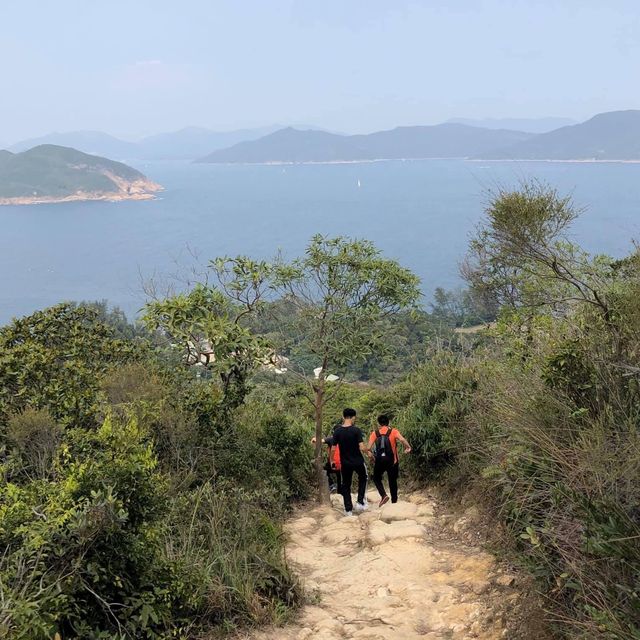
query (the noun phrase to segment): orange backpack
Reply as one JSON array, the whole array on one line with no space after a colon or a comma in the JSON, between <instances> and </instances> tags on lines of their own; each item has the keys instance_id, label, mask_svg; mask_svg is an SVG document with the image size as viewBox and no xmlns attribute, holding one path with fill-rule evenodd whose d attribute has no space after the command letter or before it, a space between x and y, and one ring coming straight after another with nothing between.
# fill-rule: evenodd
<instances>
[{"instance_id":1,"label":"orange backpack","mask_svg":"<svg viewBox=\"0 0 640 640\"><path fill-rule=\"evenodd\" d=\"M333 458L332 462L335 467L336 471L341 469L341 465L340 454L339 446L335 446L334 445L332 454Z\"/></svg>"}]
</instances>

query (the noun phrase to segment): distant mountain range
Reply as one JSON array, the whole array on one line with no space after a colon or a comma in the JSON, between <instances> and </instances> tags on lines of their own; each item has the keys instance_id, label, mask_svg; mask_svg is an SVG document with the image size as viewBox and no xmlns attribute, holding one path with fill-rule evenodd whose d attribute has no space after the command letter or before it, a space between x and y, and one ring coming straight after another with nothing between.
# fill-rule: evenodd
<instances>
[{"instance_id":1,"label":"distant mountain range","mask_svg":"<svg viewBox=\"0 0 640 640\"><path fill-rule=\"evenodd\" d=\"M7 147L11 152L20 153L42 145L52 145L72 148L86 153L113 158L131 158L136 144L121 140L108 134L97 131L73 131L75 132L61 133L55 132L47 135L22 141Z\"/></svg>"},{"instance_id":2,"label":"distant mountain range","mask_svg":"<svg viewBox=\"0 0 640 640\"><path fill-rule=\"evenodd\" d=\"M456 123L447 123L431 126L400 127L366 135L342 135L319 131L310 131L288 128L280 130L253 141L244 141L228 148L215 151L201 158L198 162L215 163L265 163L361 161L388 159L450 158L518 160L640 160L640 110L631 110L599 114L584 123L561 127L550 132L537 134L517 130L485 128Z\"/></svg>"},{"instance_id":3,"label":"distant mountain range","mask_svg":"<svg viewBox=\"0 0 640 640\"><path fill-rule=\"evenodd\" d=\"M319 131L298 130L290 127L273 133L254 141L245 141L226 149L215 151L198 161L207 163L258 163L281 162L326 162L408 158L440 157L444 158L476 156L526 140L532 136L528 133L505 130L492 130L450 123L431 126L398 127L392 130L363 135L342 135Z\"/></svg>"},{"instance_id":4,"label":"distant mountain range","mask_svg":"<svg viewBox=\"0 0 640 640\"><path fill-rule=\"evenodd\" d=\"M124 164L62 146L52 145L41 145L24 152L14 153L4 150L0 151L0 204L28 204L83 200L126 200L151 198L161 187L136 170Z\"/></svg>"},{"instance_id":5,"label":"distant mountain range","mask_svg":"<svg viewBox=\"0 0 640 640\"><path fill-rule=\"evenodd\" d=\"M196 127L188 127L178 131L150 136L137 142L129 142L101 132L85 131L52 134L39 138L23 141L10 147L10 151L19 152L46 144L73 148L86 153L127 161L186 160L208 163L276 163L362 161L389 159L452 158L498 160L640 160L640 110L605 112L577 125L564 118L460 120L429 126L406 126L368 134L346 135L311 127L281 127L277 126L222 132Z\"/></svg>"},{"instance_id":6,"label":"distant mountain range","mask_svg":"<svg viewBox=\"0 0 640 640\"><path fill-rule=\"evenodd\" d=\"M532 133L545 133L561 127L577 124L577 121L568 118L554 117L547 117L543 118L487 118L483 119L453 118L448 121L449 122L490 129L505 129L521 131Z\"/></svg>"},{"instance_id":7,"label":"distant mountain range","mask_svg":"<svg viewBox=\"0 0 640 640\"><path fill-rule=\"evenodd\" d=\"M640 160L640 110L626 110L599 114L583 123L564 127L528 139L484 155L488 159L523 159L572 160Z\"/></svg>"},{"instance_id":8,"label":"distant mountain range","mask_svg":"<svg viewBox=\"0 0 640 640\"><path fill-rule=\"evenodd\" d=\"M274 126L251 129L244 129L226 132L218 132L199 127L187 127L178 131L153 135L136 142L129 142L99 131L78 131L62 133L53 133L40 137L21 141L9 147L10 151L21 152L39 145L48 144L70 147L91 154L126 160L192 160L217 149L228 147L242 141L257 139L282 127L274 124Z\"/></svg>"}]
</instances>

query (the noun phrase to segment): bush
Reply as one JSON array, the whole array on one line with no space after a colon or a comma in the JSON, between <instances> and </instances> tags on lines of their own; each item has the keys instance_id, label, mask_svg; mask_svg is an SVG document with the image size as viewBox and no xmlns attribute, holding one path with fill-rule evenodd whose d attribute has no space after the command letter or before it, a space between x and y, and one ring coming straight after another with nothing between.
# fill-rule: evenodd
<instances>
[{"instance_id":1,"label":"bush","mask_svg":"<svg viewBox=\"0 0 640 640\"><path fill-rule=\"evenodd\" d=\"M64 639L195 638L212 631L282 620L301 597L284 560L280 523L292 501L308 496L312 478L311 424L309 408L296 385L262 384L247 400L249 381L244 371L229 395L224 376L199 375L176 357L173 348L155 350L126 339L126 331L101 321L99 312L80 306L60 305L14 322L0 331L0 474L4 481L0 493L0 635L25 640L51 639L58 632ZM327 433L344 407L373 391L347 385L335 388L326 413Z\"/></svg>"},{"instance_id":2,"label":"bush","mask_svg":"<svg viewBox=\"0 0 640 640\"><path fill-rule=\"evenodd\" d=\"M282 533L278 524L259 505L272 503L272 496L232 486L214 487L210 482L173 500L168 520L171 524L163 535L164 552L168 560L182 575L179 593L183 595L180 610L175 613L188 626L199 628L217 625L229 630L243 624L257 624L281 620L287 609L299 602L300 594L281 554Z\"/></svg>"},{"instance_id":3,"label":"bush","mask_svg":"<svg viewBox=\"0 0 640 640\"><path fill-rule=\"evenodd\" d=\"M551 390L540 378L508 369L484 380L480 388L466 437L472 466L491 491L508 526L518 540L523 559L562 611L573 638L591 638L597 633L602 637L628 640L640 637L639 616L640 601L636 589L640 575L640 496L635 479L640 475L640 444L637 409L624 418L609 408L595 417L562 394Z\"/></svg>"},{"instance_id":4,"label":"bush","mask_svg":"<svg viewBox=\"0 0 640 640\"><path fill-rule=\"evenodd\" d=\"M54 462L58 447L62 439L63 429L55 421L47 410L39 410L28 408L21 413L10 416L8 420L6 439L8 447L12 452L10 469L13 469L13 473L8 469L9 475L17 474L27 480L42 480L52 477L54 470Z\"/></svg>"},{"instance_id":5,"label":"bush","mask_svg":"<svg viewBox=\"0 0 640 640\"><path fill-rule=\"evenodd\" d=\"M15 638L50 638L57 631L65 637L113 637L107 634L128 634L153 638L158 625L171 619L171 607L157 587L164 569L157 561L157 538L160 519L163 514L163 478L156 473L156 462L149 444L135 422L121 423L107 419L98 431L75 431L60 456L55 481L32 482L24 486L6 484L0 492L0 543L6 550L1 567L3 596L16 604L4 613L7 631ZM139 600L143 593L157 623L150 622Z\"/></svg>"},{"instance_id":6,"label":"bush","mask_svg":"<svg viewBox=\"0 0 640 640\"><path fill-rule=\"evenodd\" d=\"M465 423L471 404L471 396L477 384L475 366L466 356L444 351L437 351L430 360L417 368L406 380L395 387L392 395L387 400L389 412L393 415L393 423L403 434L412 445L412 453L404 459L408 471L415 477L422 479L433 478L454 461L461 448Z\"/></svg>"},{"instance_id":7,"label":"bush","mask_svg":"<svg viewBox=\"0 0 640 640\"><path fill-rule=\"evenodd\" d=\"M302 499L308 497L313 484L312 451L310 444L311 426L296 416L274 410L267 405L261 404L250 408L243 418L244 423L252 424L258 445L268 453L268 468L263 468L266 477L282 477L284 495L283 505L292 499Z\"/></svg>"},{"instance_id":8,"label":"bush","mask_svg":"<svg viewBox=\"0 0 640 640\"><path fill-rule=\"evenodd\" d=\"M615 640L640 639L640 599L637 589L640 580L640 495L637 480L640 475L640 387L637 377L620 365L619 340L624 340L624 354L637 353L637 336L629 316L619 315L615 324L604 322L589 307L575 309L572 315L563 318L537 317L524 322L519 314L510 315L495 329L493 345L479 349L469 356L448 355L421 367L394 391L400 411L396 422L415 447L411 468L418 477L428 477L438 459L450 463L446 476L457 483L462 479L507 526L522 564L537 578L552 607L562 635L583 639L599 637Z\"/></svg>"},{"instance_id":9,"label":"bush","mask_svg":"<svg viewBox=\"0 0 640 640\"><path fill-rule=\"evenodd\" d=\"M50 639L57 632L65 638L143 638L186 637L215 624L230 628L239 623L256 623L274 619L299 599L296 587L283 561L281 532L273 517L273 493L245 490L232 483L204 484L196 490L171 497L167 478L160 473L148 434L134 420L122 421L109 418L97 431L76 430L70 433L60 456L55 480L35 481L22 486L9 482L0 488L0 544L6 551L0 563L0 633L22 640Z\"/></svg>"},{"instance_id":10,"label":"bush","mask_svg":"<svg viewBox=\"0 0 640 640\"><path fill-rule=\"evenodd\" d=\"M396 410L396 423L415 448L407 463L415 477L430 478L439 467L452 485L471 490L510 531L516 557L537 579L561 636L578 639L638 640L640 636L640 488L640 368L640 314L638 310L638 255L611 270L601 259L588 274L601 289L590 289L571 304L543 306L546 292L542 282L527 283L524 294L535 293L537 308L527 305L505 308L496 327L467 354L439 353L393 389L386 401ZM580 255L562 245L569 255ZM507 292L509 281L499 283ZM561 293L565 295L567 282L563 282Z\"/></svg>"},{"instance_id":11,"label":"bush","mask_svg":"<svg viewBox=\"0 0 640 640\"><path fill-rule=\"evenodd\" d=\"M93 424L98 406L98 390L101 378L111 366L130 361L140 356L141 347L115 338L113 329L97 320L97 311L64 303L18 320L0 329L0 424L8 419L9 414L19 413L28 407L48 410L58 423L65 425L86 426Z\"/></svg>"}]
</instances>

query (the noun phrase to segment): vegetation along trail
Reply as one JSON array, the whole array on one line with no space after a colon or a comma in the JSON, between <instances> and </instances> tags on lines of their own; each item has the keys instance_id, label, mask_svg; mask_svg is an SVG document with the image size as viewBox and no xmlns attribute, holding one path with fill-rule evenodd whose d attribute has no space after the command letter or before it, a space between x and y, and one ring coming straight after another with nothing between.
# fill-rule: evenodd
<instances>
[{"instance_id":1,"label":"vegetation along trail","mask_svg":"<svg viewBox=\"0 0 640 640\"><path fill-rule=\"evenodd\" d=\"M343 517L340 496L333 496L333 506L318 506L309 511L301 511L288 522L288 558L303 580L309 601L294 625L249 636L254 640L332 640L356 638L369 640L404 639L419 639L423 640L477 638L489 640L508 636L503 616L494 609L492 601L500 601L503 606L519 597L511 586L514 577L502 572L491 555L478 548L441 535L442 519L434 515L434 500L422 493L414 493L395 504L388 503L380 509L374 506L357 517ZM370 505L377 505L377 494L369 493Z\"/></svg>"}]
</instances>

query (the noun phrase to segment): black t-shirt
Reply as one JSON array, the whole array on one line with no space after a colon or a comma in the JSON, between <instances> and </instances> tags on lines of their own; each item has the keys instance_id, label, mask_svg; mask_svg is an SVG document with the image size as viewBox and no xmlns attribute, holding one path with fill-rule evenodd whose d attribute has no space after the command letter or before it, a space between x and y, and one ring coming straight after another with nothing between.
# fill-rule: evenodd
<instances>
[{"instance_id":1,"label":"black t-shirt","mask_svg":"<svg viewBox=\"0 0 640 640\"><path fill-rule=\"evenodd\" d=\"M334 433L335 435L336 430L342 427L342 423L338 423L334 426L333 430L332 435L325 438L324 439L324 443L330 447L336 446L335 445L333 435Z\"/></svg>"},{"instance_id":2,"label":"black t-shirt","mask_svg":"<svg viewBox=\"0 0 640 640\"><path fill-rule=\"evenodd\" d=\"M341 426L335 429L332 437L334 446L338 446L340 453L340 460L342 465L346 464L354 466L364 464L364 459L358 445L364 441L362 430L355 426Z\"/></svg>"}]
</instances>

